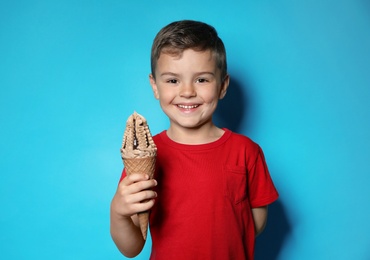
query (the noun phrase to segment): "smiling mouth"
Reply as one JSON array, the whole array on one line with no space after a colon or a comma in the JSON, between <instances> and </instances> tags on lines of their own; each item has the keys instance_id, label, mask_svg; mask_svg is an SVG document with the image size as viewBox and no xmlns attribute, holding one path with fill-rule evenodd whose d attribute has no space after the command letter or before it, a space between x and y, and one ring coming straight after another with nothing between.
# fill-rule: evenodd
<instances>
[{"instance_id":1,"label":"smiling mouth","mask_svg":"<svg viewBox=\"0 0 370 260\"><path fill-rule=\"evenodd\" d=\"M197 107L200 105L179 105L181 104L177 105L179 108L186 109L192 109Z\"/></svg>"}]
</instances>

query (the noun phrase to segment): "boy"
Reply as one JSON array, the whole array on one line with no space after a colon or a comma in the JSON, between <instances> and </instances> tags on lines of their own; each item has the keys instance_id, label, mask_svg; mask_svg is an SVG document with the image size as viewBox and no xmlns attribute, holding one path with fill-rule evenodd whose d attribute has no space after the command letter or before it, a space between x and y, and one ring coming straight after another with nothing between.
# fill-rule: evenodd
<instances>
[{"instance_id":1,"label":"boy","mask_svg":"<svg viewBox=\"0 0 370 260\"><path fill-rule=\"evenodd\" d=\"M169 24L159 32L153 42L151 58L151 73L149 77L155 98L159 100L162 109L170 121L169 129L153 137L157 147L157 160L155 178L151 180L139 174L127 176L123 173L120 184L111 204L111 235L120 251L129 258L139 254L145 243L138 227L136 213L151 209L150 228L152 239L152 248L151 259L253 259L255 238L264 228L267 216L267 205L279 198L269 174L262 151L258 145L246 137L213 125L212 117L219 100L225 96L229 83L224 45L214 28L204 23L186 20Z\"/></svg>"}]
</instances>

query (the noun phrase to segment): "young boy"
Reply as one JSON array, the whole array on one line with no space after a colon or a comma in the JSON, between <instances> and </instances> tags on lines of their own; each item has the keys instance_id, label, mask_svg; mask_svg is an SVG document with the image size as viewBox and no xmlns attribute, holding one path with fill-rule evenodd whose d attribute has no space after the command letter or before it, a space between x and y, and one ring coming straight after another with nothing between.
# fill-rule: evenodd
<instances>
[{"instance_id":1,"label":"young boy","mask_svg":"<svg viewBox=\"0 0 370 260\"><path fill-rule=\"evenodd\" d=\"M225 96L229 83L224 45L214 28L202 22L184 20L167 25L157 35L152 45L150 82L155 98L159 100L162 109L170 121L169 129L153 137L157 147L157 160L155 178L151 180L139 174L126 176L124 171L117 191L111 203L111 235L120 251L127 257L133 257L139 254L145 243L138 227L136 213L151 209L150 222L150 229L152 240L151 259L223 259L253 259L255 238L264 228L267 217L267 205L278 199L278 194L270 177L261 148L247 137L234 133L227 129L218 127L211 121L218 102Z\"/></svg>"}]
</instances>

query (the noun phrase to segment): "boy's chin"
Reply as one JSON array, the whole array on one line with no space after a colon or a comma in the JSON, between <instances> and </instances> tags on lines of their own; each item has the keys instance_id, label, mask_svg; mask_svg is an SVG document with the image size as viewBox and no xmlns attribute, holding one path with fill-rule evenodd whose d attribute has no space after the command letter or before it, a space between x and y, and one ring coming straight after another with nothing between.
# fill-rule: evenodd
<instances>
[{"instance_id":1,"label":"boy's chin","mask_svg":"<svg viewBox=\"0 0 370 260\"><path fill-rule=\"evenodd\" d=\"M190 120L178 120L177 122L173 122L171 125L173 124L177 126L174 127L178 129L189 130L199 130L204 127L208 127L214 124L212 122L211 120L202 122L204 121Z\"/></svg>"}]
</instances>

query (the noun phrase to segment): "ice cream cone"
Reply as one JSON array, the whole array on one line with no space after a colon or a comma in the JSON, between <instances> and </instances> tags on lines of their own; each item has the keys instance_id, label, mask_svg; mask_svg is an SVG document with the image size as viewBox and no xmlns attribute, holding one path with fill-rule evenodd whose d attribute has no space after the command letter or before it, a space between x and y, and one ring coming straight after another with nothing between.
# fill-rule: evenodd
<instances>
[{"instance_id":1,"label":"ice cream cone","mask_svg":"<svg viewBox=\"0 0 370 260\"><path fill-rule=\"evenodd\" d=\"M154 143L145 118L135 112L127 119L126 127L121 149L121 153L127 176L134 173L147 174L151 180L153 177L155 171L156 153L156 147ZM149 220L149 211L147 211L138 213L139 223L144 240L146 240Z\"/></svg>"},{"instance_id":2,"label":"ice cream cone","mask_svg":"<svg viewBox=\"0 0 370 260\"><path fill-rule=\"evenodd\" d=\"M129 175L135 173L139 173L146 174L148 175L150 179L152 179L154 174L155 168L156 157L152 155L152 157L143 158L123 159L127 175ZM144 240L146 240L149 220L149 211L146 211L138 213L139 223L140 227Z\"/></svg>"}]
</instances>

